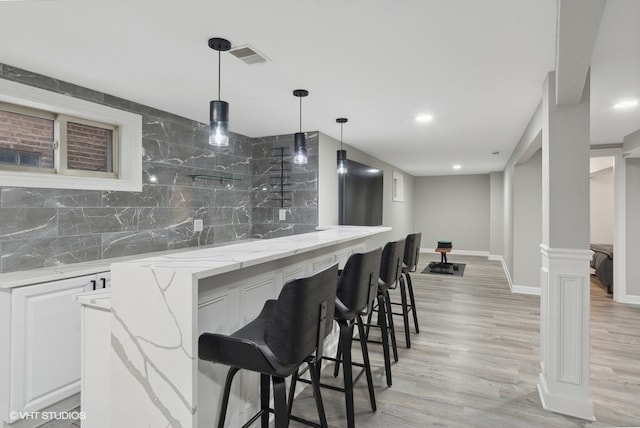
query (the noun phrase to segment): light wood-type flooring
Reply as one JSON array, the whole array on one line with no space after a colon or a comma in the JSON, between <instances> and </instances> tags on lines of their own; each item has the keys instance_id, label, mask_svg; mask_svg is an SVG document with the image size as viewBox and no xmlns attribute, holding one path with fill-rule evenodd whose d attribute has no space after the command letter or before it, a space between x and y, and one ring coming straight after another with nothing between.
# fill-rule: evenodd
<instances>
[{"instance_id":1,"label":"light wood-type flooring","mask_svg":"<svg viewBox=\"0 0 640 428\"><path fill-rule=\"evenodd\" d=\"M362 427L618 427L640 426L640 308L615 303L600 286L592 284L591 323L591 380L590 395L595 407L596 423L545 411L541 406L536 387L539 370L539 297L511 293L501 263L480 257L450 255L451 262L467 263L463 277L426 275L419 272L438 255L422 254L418 272L412 275L420 326L420 334L411 333L412 348L405 348L400 316L395 318L400 361L392 366L393 387L386 387L380 345L370 344L378 409L375 413L370 410L364 375L356 387L356 425ZM329 425L333 427L347 426L342 393L322 389ZM294 413L316 421L317 416L310 391L305 389L295 401ZM323 380L333 380L331 370L324 369ZM354 342L354 358L359 355L359 346ZM399 301L399 291L391 296ZM291 427L303 426L292 421Z\"/></svg>"},{"instance_id":2,"label":"light wood-type flooring","mask_svg":"<svg viewBox=\"0 0 640 428\"><path fill-rule=\"evenodd\" d=\"M510 293L501 264L483 257L451 255L450 261L466 263L464 277L426 275L419 272L438 255L422 254L418 272L412 275L420 324L420 334L411 333L412 349L405 349L400 317L395 317L400 361L392 366L393 387L386 387L380 345L370 344L378 409L375 413L370 410L364 375L356 387L356 424L360 427L554 427L621 427L640 426L640 308L614 303L602 288L591 281L591 381L590 396L594 403L597 422L590 422L542 410L536 387L539 370L539 297ZM323 397L330 427L345 427L344 397L341 393L323 389ZM313 400L308 387L295 401L294 413L317 421ZM78 421L59 421L46 427L78 427ZM330 369L324 369L323 381L334 381ZM359 355L359 346L354 342L354 359ZM391 297L400 300L396 290ZM291 427L303 426L292 421Z\"/></svg>"}]
</instances>

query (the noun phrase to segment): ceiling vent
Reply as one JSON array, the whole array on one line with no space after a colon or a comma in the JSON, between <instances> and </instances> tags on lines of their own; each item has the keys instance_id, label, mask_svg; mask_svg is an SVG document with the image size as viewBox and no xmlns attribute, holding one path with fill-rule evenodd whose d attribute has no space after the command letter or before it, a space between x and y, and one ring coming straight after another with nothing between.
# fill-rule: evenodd
<instances>
[{"instance_id":1,"label":"ceiling vent","mask_svg":"<svg viewBox=\"0 0 640 428\"><path fill-rule=\"evenodd\" d=\"M259 52L254 48L248 45L244 45L233 49L229 51L229 53L241 60L250 65L255 64L263 63L268 61L267 57Z\"/></svg>"}]
</instances>

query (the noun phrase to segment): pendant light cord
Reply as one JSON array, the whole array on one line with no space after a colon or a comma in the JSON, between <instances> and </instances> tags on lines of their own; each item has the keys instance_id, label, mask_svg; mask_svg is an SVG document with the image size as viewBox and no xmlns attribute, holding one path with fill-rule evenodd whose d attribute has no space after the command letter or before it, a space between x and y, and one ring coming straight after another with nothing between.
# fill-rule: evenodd
<instances>
[{"instance_id":1,"label":"pendant light cord","mask_svg":"<svg viewBox=\"0 0 640 428\"><path fill-rule=\"evenodd\" d=\"M343 147L343 123L340 124L341 128L341 137L340 141L341 145L340 148L342 151Z\"/></svg>"},{"instance_id":2,"label":"pendant light cord","mask_svg":"<svg viewBox=\"0 0 640 428\"><path fill-rule=\"evenodd\" d=\"M221 83L221 52L219 49L218 54L219 52L218 77L218 101L220 101Z\"/></svg>"},{"instance_id":3,"label":"pendant light cord","mask_svg":"<svg viewBox=\"0 0 640 428\"><path fill-rule=\"evenodd\" d=\"M299 97L300 101L300 106L299 110L300 114L299 121L300 132L302 132L302 97Z\"/></svg>"}]
</instances>

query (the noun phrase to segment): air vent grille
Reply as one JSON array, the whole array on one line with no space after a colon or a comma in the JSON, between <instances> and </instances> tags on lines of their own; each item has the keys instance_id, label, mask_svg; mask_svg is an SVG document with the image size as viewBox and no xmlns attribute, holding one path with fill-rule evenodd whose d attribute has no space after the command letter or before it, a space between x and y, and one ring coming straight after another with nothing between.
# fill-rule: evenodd
<instances>
[{"instance_id":1,"label":"air vent grille","mask_svg":"<svg viewBox=\"0 0 640 428\"><path fill-rule=\"evenodd\" d=\"M233 49L228 52L248 64L257 64L267 62L268 58L249 45L245 45Z\"/></svg>"}]
</instances>

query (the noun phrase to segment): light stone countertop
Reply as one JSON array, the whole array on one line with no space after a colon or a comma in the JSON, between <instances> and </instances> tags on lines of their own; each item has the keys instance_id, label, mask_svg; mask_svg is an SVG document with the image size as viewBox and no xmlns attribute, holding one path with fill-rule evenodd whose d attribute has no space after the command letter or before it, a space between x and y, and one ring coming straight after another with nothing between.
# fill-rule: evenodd
<instances>
[{"instance_id":1,"label":"light stone countertop","mask_svg":"<svg viewBox=\"0 0 640 428\"><path fill-rule=\"evenodd\" d=\"M261 263L271 260L312 250L339 243L343 240L349 240L355 237L366 236L380 232L390 230L390 228L336 227L323 228L317 232L273 239L244 242L209 248L201 248L144 258L137 258L127 257L118 259L118 263L134 264L147 267L190 270L199 277L207 276ZM79 294L74 296L75 301L90 307L106 310L111 310L111 289L103 289Z\"/></svg>"},{"instance_id":2,"label":"light stone countertop","mask_svg":"<svg viewBox=\"0 0 640 428\"><path fill-rule=\"evenodd\" d=\"M358 237L364 237L391 230L389 227L341 226L320 226L317 232L267 239L236 241L203 247L193 247L114 258L5 273L0 274L0 291L8 291L13 288L110 271L113 263L129 263L147 267L162 268L192 272L198 279L281 258L303 252L311 251Z\"/></svg>"},{"instance_id":3,"label":"light stone countertop","mask_svg":"<svg viewBox=\"0 0 640 428\"><path fill-rule=\"evenodd\" d=\"M111 264L153 256L162 256L185 252L192 252L200 249L215 248L232 244L239 242L249 242L252 240L244 240L229 243L217 244L199 247L193 247L142 254L84 262L61 265L28 270L3 273L0 274L0 291L8 291L13 288L38 284L53 281L93 274L107 272L111 271Z\"/></svg>"},{"instance_id":4,"label":"light stone countertop","mask_svg":"<svg viewBox=\"0 0 640 428\"><path fill-rule=\"evenodd\" d=\"M220 247L194 249L190 251L118 262L125 265L162 270L178 271L192 274L194 278L200 279L275 260L299 254L350 241L354 239L363 238L392 230L388 227L342 226L321 227L315 232L270 239L255 240L250 242L234 243Z\"/></svg>"}]
</instances>

